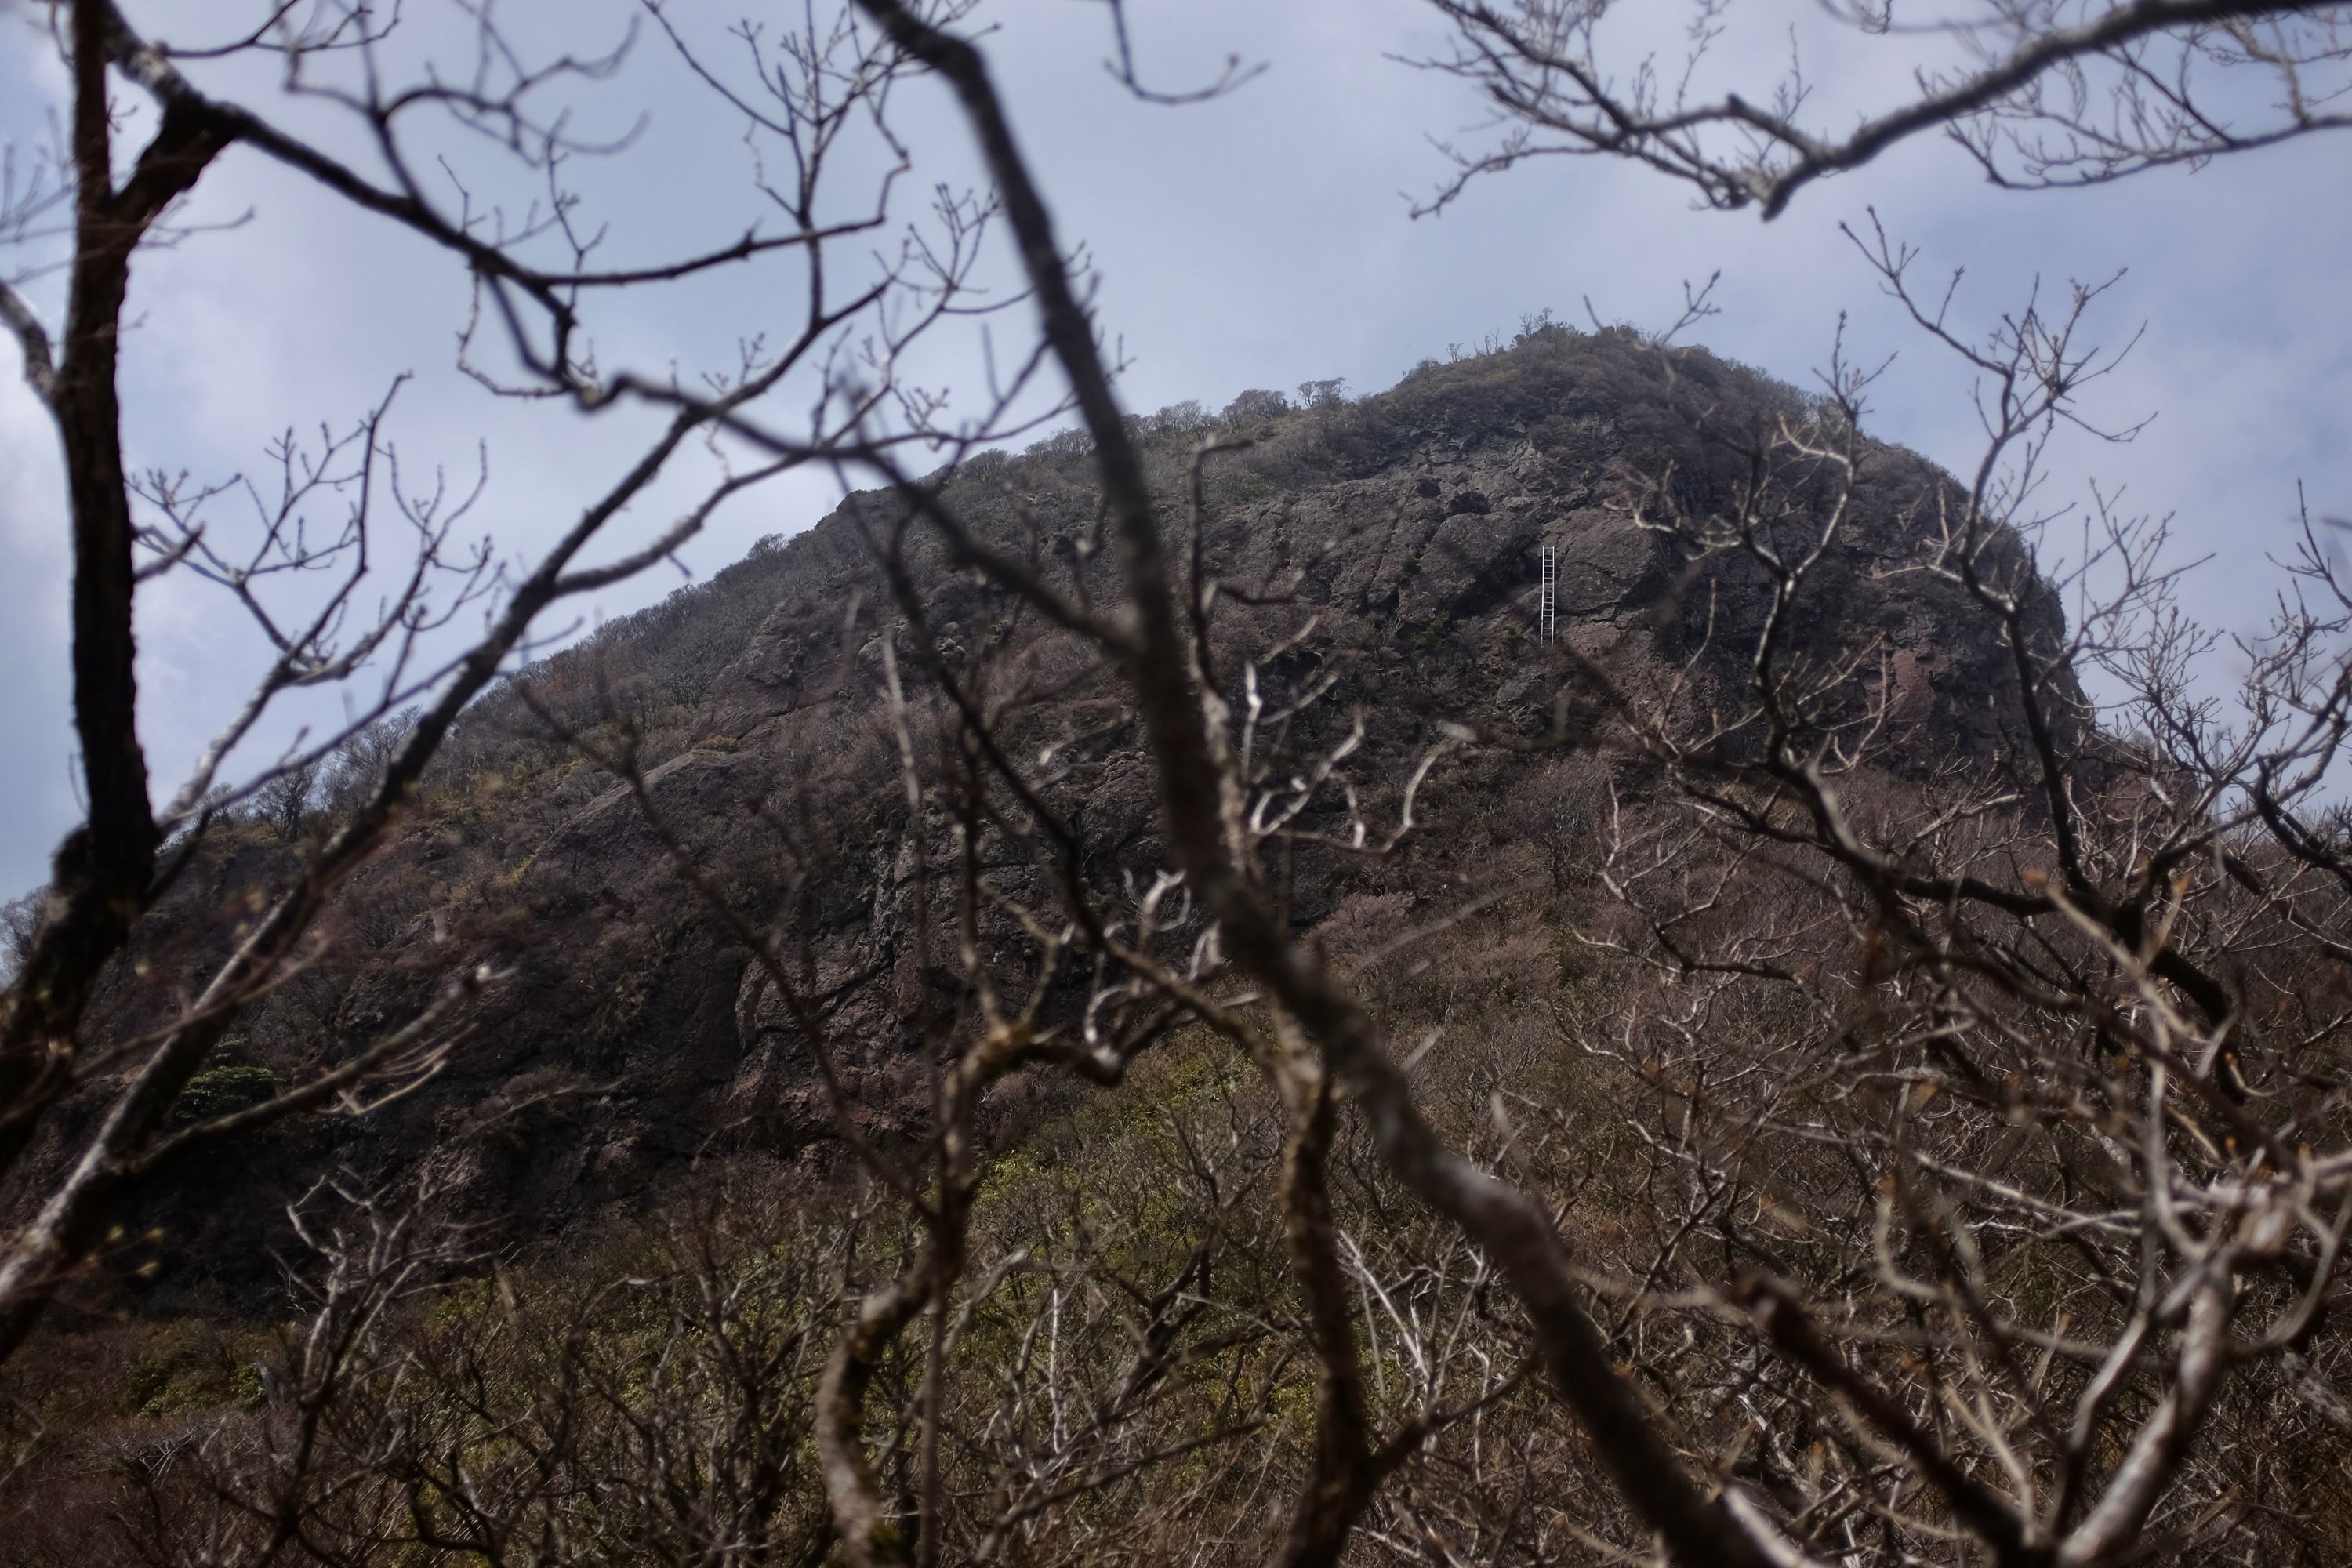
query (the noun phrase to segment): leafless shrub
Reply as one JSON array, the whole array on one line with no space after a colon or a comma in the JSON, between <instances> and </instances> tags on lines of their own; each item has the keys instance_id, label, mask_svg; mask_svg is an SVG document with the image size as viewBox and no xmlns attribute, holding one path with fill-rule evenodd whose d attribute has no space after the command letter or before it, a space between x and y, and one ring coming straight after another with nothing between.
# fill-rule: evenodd
<instances>
[{"instance_id":1,"label":"leafless shrub","mask_svg":"<svg viewBox=\"0 0 2352 1568\"><path fill-rule=\"evenodd\" d=\"M1018 244L1043 332L1085 427L1042 455L1092 460L1096 487L982 505L901 458L933 405L844 377L823 441L781 439L719 397L588 372L571 359L572 284L467 248L494 317L537 309L548 337L517 336L523 386L582 402L639 397L793 461L819 455L888 485L856 509L881 593L855 654L877 710L808 740L751 811L773 837L773 896L708 859L656 792L661 704L593 660L500 695L626 791L679 879L751 957L763 1001L828 1098L842 1161L780 1206L719 1207L606 1266L520 1283L404 1209L352 1193L345 1231L313 1225L315 1295L253 1413L208 1419L131 1457L135 1539L165 1558L600 1562L1284 1562L2121 1564L2147 1557L2279 1562L2343 1526L2345 1416L2341 1249L2352 1215L2343 1074L2351 859L2326 805L2352 718L2352 597L2314 528L2233 710L2201 700L2153 531L2108 516L2075 577L2043 576L2027 546L2043 447L2105 363L2080 335L2095 289L1972 338L1912 285L1916 257L1876 232L1859 239L1882 280L1979 376L1991 439L1964 481L1899 472L1863 433L1867 378L1833 356L1822 395L1718 420L1705 363L1652 339L1685 416L1718 452L1728 507L1671 473L1623 473L1621 504L1686 564L1681 664L1639 692L1567 654L1561 679L1609 721L1593 734L1489 735L1447 720L1399 775L1370 764L1298 599L1311 562L1235 581L1205 543L1215 468L1287 400L1150 426L1127 418L980 53L934 12L863 0L877 69L936 71L956 90ZM1296 881L1402 853L1449 755L1579 746L1546 788L1559 853L1530 872L1570 914L1554 931L1484 887L1408 929L1375 894L1301 931ZM915 1133L874 1113L876 1043L839 1037L810 932L835 847L783 804L846 791L825 750L887 752L902 807L891 885L916 937L887 976L924 1082ZM1964 757L1933 745L1934 681L1821 604L1862 571L1912 574L2000 657ZM1718 166L1670 124L1562 132L1767 207L1871 145L1826 153L1733 106L1783 153ZM1160 865L1100 850L1072 798L1073 758L1118 742L1150 777ZM1531 68L1601 114L1611 104L1507 29L1552 28L1580 49L1599 8L1530 6L1504 18L1458 6L1469 75ZM1858 498L1882 479L1909 510L1916 556L1857 563L1845 547ZM474 974L362 1068L409 1082L438 1062ZM1061 1132L1015 1145L990 1136L998 1105L1063 1089ZM2208 58L2203 13L2122 8L2147 24L2074 53L2178 38ZM386 771L412 784L457 710L429 707ZM2295 6L2301 39L2287 69L2333 60L2329 10ZM1477 393L1500 341L1422 374ZM2019 109L1995 69L1944 116ZM1308 384L1325 443L1345 443L1352 410ZM1385 967L1416 949L1451 967L1412 988ZM2095 667L2127 693L2120 725L2080 684ZM187 1076L123 1103L166 1110ZM249 1126L237 1113L150 1142Z\"/></svg>"},{"instance_id":2,"label":"leafless shrub","mask_svg":"<svg viewBox=\"0 0 2352 1568\"><path fill-rule=\"evenodd\" d=\"M913 62L850 12L807 15L786 35L736 39L747 53L724 68L667 12L649 7L659 37L740 121L752 153L745 202L758 215L734 241L695 251L651 237L627 265L604 266L598 228L568 174L577 159L625 153L627 138L600 142L578 103L629 64L630 47L533 60L488 12L474 12L472 69L401 80L385 50L399 17L363 7L261 5L244 37L194 50L141 36L110 0L54 7L51 36L73 83L65 143L0 195L0 233L19 260L0 283L0 316L21 349L26 379L57 424L74 526L74 706L89 820L65 841L0 1007L0 1168L27 1219L0 1248L0 1356L15 1351L60 1285L92 1254L130 1190L180 1152L317 1105L357 1109L429 1077L461 1035L466 1003L495 973L452 975L441 1001L261 1105L170 1131L173 1108L243 1012L318 957L319 914L386 837L469 706L522 651L549 607L661 563L732 498L802 463L1019 435L1028 425L1025 371L971 425L947 425L937 395L898 376L899 355L934 326L992 309L967 288L993 212L986 198L948 191L910 227L892 204L905 157L889 127L891 89ZM391 431L399 385L359 418L274 440L264 476L217 482L127 471L121 453L117 348L135 256L189 237L179 206L218 159L259 155L436 249L475 284L458 364L491 394L555 402L590 417L625 404L652 405L666 419L534 564L504 577L489 542L462 540L484 479L403 482ZM168 574L208 584L255 628L268 652L248 695L160 811L140 743L131 625L140 585ZM92 1001L126 950L186 935L160 931L156 910L228 809L264 794L284 841L301 840L317 769L333 773L335 821L268 886L238 890L253 910L184 1001L133 964L130 995L94 1012ZM789 319L689 392L671 374L596 364L586 345L605 300L745 266L780 267L803 279ZM382 165L364 174L204 84L222 56L275 55L289 88L346 112ZM267 714L323 691L344 696L346 721L257 767L237 763ZM616 518L703 451L698 494L670 524L622 540ZM62 1102L85 1090L110 1095L110 1106L63 1154L27 1163ZM67 275L67 310L50 320L23 290L51 269ZM721 430L753 434L763 455L747 463L709 443ZM158 111L152 126L117 119L113 94L131 92ZM428 152L450 127L478 132L461 163ZM841 168L877 146L885 156L846 187Z\"/></svg>"}]
</instances>

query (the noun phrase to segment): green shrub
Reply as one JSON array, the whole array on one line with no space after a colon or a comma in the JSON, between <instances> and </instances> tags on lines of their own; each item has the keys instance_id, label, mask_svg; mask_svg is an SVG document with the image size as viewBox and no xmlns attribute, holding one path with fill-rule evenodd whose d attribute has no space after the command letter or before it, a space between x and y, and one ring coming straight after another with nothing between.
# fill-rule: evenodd
<instances>
[{"instance_id":1,"label":"green shrub","mask_svg":"<svg viewBox=\"0 0 2352 1568\"><path fill-rule=\"evenodd\" d=\"M258 1335L230 1333L218 1326L194 1320L181 1320L163 1325L126 1368L121 1387L123 1405L134 1414L152 1418L205 1410L258 1407L264 1401L264 1388L256 1359L262 1350Z\"/></svg>"},{"instance_id":2,"label":"green shrub","mask_svg":"<svg viewBox=\"0 0 2352 1568\"><path fill-rule=\"evenodd\" d=\"M267 1100L278 1091L277 1077L268 1068L249 1065L225 1065L202 1071L190 1081L173 1110L174 1120L184 1121L200 1121L242 1110Z\"/></svg>"}]
</instances>

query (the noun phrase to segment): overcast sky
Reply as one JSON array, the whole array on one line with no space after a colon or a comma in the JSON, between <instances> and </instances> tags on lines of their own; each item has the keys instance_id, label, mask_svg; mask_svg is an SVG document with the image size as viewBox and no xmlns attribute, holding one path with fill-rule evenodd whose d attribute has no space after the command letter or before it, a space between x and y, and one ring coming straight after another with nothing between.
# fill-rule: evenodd
<instances>
[{"instance_id":1,"label":"overcast sky","mask_svg":"<svg viewBox=\"0 0 2352 1568\"><path fill-rule=\"evenodd\" d=\"M1996 193L1956 149L1924 140L1801 196L1780 221L1692 211L1685 190L1633 169L1582 160L1532 166L1477 185L1437 219L1408 216L1445 171L1428 142L1475 123L1481 110L1460 85L1391 62L1441 43L1418 0L1131 0L1146 73L1171 88L1208 79L1230 52L1268 68L1228 99L1181 110L1138 102L1105 76L1103 10L1082 0L987 0L990 56L1065 237L1088 246L1102 321L1131 359L1123 393L1136 410L1338 375L1363 392L1541 310L1661 325L1677 312L1685 281L1724 274L1702 342L1801 384L1822 361L1842 310L1866 356L1899 356L1876 398L1876 431L1958 468L1974 457L1967 384L1882 301L1837 227L1872 206L1936 267L1968 268L1961 307L1989 320L2032 283L2128 272L2098 320L2111 339L2147 335L2093 408L2117 425L2155 414L2148 434L2124 448L2083 440L2063 453L2057 484L2076 495L2095 478L2143 510L2175 513L2183 553L2216 556L2189 584L2193 608L2227 627L2258 626L2276 582L2262 558L2290 547L2299 480L2319 512L2352 513L2346 412L2352 404L2352 141L2307 141L2193 173L2170 170L2080 195ZM125 362L126 442L134 462L215 478L253 469L276 432L349 422L410 371L393 430L412 475L437 463L467 474L486 446L492 483L479 519L509 559L528 558L625 459L633 426L496 401L451 369L467 281L430 247L356 214L243 148L207 174L193 218L249 220L141 259ZM35 884L59 836L78 819L68 710L67 530L53 431L12 373L0 391L0 894ZM740 231L744 152L688 77L654 48L594 109L617 127L642 110L645 135L594 188L598 199L686 234ZM213 598L168 584L142 601L143 731L162 798L257 669L257 649ZM600 348L637 365L721 356L761 300L733 285L682 294L609 325ZM0 136L28 144L62 109L62 77L34 7L0 0ZM754 493L684 552L697 574L715 571L763 534L800 531L829 509L834 481L814 476ZM1825 37L1807 56L1841 102L1885 101L1910 65L1882 45ZM968 178L969 165L936 86L909 115L920 180ZM520 26L611 37L629 7L610 0L509 7ZM249 4L129 4L175 40L227 36ZM582 617L622 615L678 585L669 571L606 592ZM267 71L194 74L307 126L303 106L275 106ZM412 50L455 47L443 0L411 0ZM1751 44L1817 9L1757 3ZM688 25L716 24L745 0L671 0ZM929 365L945 381L973 374L969 341Z\"/></svg>"}]
</instances>

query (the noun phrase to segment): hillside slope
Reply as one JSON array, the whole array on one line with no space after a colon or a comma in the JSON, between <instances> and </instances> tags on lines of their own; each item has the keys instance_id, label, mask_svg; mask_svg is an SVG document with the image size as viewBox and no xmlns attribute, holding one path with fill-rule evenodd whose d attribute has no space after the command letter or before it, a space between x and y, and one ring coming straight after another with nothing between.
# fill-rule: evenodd
<instances>
[{"instance_id":1,"label":"hillside slope","mask_svg":"<svg viewBox=\"0 0 2352 1568\"><path fill-rule=\"evenodd\" d=\"M946 865L950 824L909 825L881 700L880 637L908 638L871 545L897 514L886 494L861 493L808 531L523 674L472 710L400 840L342 896L338 946L257 1009L211 1082L223 1096L334 1059L461 964L488 957L503 971L446 1072L419 1092L361 1121L310 1118L214 1167L189 1166L159 1198L166 1289L198 1292L249 1275L278 1204L216 1201L257 1175L282 1199L335 1163L376 1174L430 1160L467 1208L535 1231L609 1203L666 1189L693 1162L822 1160L834 1122L799 1038L750 955L675 873L672 857L627 790L546 731L532 704L604 746L632 731L666 830L757 920L789 931L845 1049L859 1112L880 1135L921 1115L928 1089L913 1050L926 998L953 1007L954 978L915 972L916 867ZM1365 730L1351 767L1376 815L1445 724L1521 741L1601 726L1596 672L1626 701L1736 710L1765 593L1751 563L1689 553L1628 505L1644 480L1695 518L1729 513L1749 475L1739 454L1708 436L1813 412L1796 393L1694 350L1667 356L1628 333L1544 330L1499 353L1420 369L1384 394L1298 409L1254 393L1217 417L1182 407L1137 422L1175 515L1191 449L1209 432L1255 441L1207 467L1202 561L1228 588L1220 626L1227 670L1261 658L1267 705L1328 679L1332 690L1301 723ZM1861 659L1856 700L1884 698L1895 764L1921 773L1991 755L2005 717L2006 655L1951 583L1910 566L1945 479L1910 454L1881 447L1864 471L1839 553L1822 563L1811 602L1841 606L1792 630L1804 658ZM1494 745L1456 751L1429 780L1416 835L1389 860L1328 857L1297 875L1290 914L1305 929L1349 910L1374 921L1500 878L1561 898L1562 844L1591 830L1559 805L1562 752ZM1054 752L1092 878L1111 888L1160 868L1150 784L1129 716L1085 681L1006 715L1006 734ZM1097 511L1085 450L1066 437L1017 457L989 454L939 479L976 531L1009 547L1079 559ZM1058 647L911 532L901 559L940 661L959 668L989 647L1050 677ZM295 852L257 824L228 831L176 893L190 957L224 940L197 918ZM1559 561L1559 647L1537 636L1538 555L1548 542Z\"/></svg>"}]
</instances>

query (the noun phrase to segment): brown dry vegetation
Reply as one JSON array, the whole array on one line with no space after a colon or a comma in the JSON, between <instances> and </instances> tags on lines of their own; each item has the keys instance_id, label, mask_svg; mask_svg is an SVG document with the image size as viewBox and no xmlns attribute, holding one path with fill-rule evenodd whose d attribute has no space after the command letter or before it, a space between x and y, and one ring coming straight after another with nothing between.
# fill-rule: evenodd
<instances>
[{"instance_id":1,"label":"brown dry vegetation","mask_svg":"<svg viewBox=\"0 0 2352 1568\"><path fill-rule=\"evenodd\" d=\"M1541 321L1352 403L1332 383L1129 418L960 9L870 0L754 63L759 108L667 38L804 177L793 229L644 272L598 273L567 217L555 260L357 177L190 81L104 0L58 13L75 85L66 335L0 296L67 450L77 542L77 702L92 813L33 909L8 911L0 1098L0 1547L25 1563L2328 1563L2352 1551L2352 1373L2342 1249L2352 1223L2352 841L2333 799L2352 720L2352 586L2311 524L2229 702L2196 681L2214 641L2177 615L2158 526L2098 514L2091 561L2053 581L2032 552L2037 464L2109 360L2081 345L2094 288L1963 333L1884 233L1858 239L1883 285L1979 379L1988 445L1959 479L1862 434L1868 378L1834 356L1814 397L1664 339ZM400 496L418 575L355 644L335 609L292 633L204 531L205 495L121 473L112 356L133 252L224 150L253 146L464 259L510 335L505 377L586 414L627 397L674 420L436 676L387 680L346 731L216 790L228 741L159 815L136 737L131 606L141 568L210 574L276 637L245 725L289 689L350 680L492 591L441 511ZM2098 153L2032 83L2177 43L2188 65L2305 71L2346 58L2333 10L2246 7L2123 7L2088 31L2004 10L2019 57L1838 144L1733 100L1663 125L1591 67L1593 12L1540 0L1505 15L1440 0L1466 52L1444 61L1558 146L1642 157L1720 205L1764 206L1919 128L1949 123L1992 169L2105 176L2221 151L2195 128ZM863 234L818 226L809 150L917 73L953 86L995 194L943 200L873 288L705 392L574 358L583 290L643 285ZM878 363L959 309L985 229L1011 227L1051 363L1082 428L1008 456L1021 390L954 429L920 388L866 386L815 349L862 321ZM661 560L742 485L816 460L876 479L822 525L553 658L501 677L542 610ZM290 479L254 561L296 574L362 555L384 405ZM692 434L725 435L772 458L607 567L574 559ZM520 67L467 94L352 100L396 168L411 109L448 105L551 182L573 150ZM827 395L796 436L745 414L809 354ZM118 187L111 74L166 110ZM343 536L314 550L288 521L320 487L358 495ZM373 43L367 14L301 34L255 36L300 58ZM1559 635L1528 602L1536 551L1561 561ZM1525 139L1462 163L1465 180L1529 154Z\"/></svg>"},{"instance_id":2,"label":"brown dry vegetation","mask_svg":"<svg viewBox=\"0 0 2352 1568\"><path fill-rule=\"evenodd\" d=\"M1888 921L1863 879L1806 858L1807 815L1738 733L1713 641L1676 640L1679 599L1707 593L1716 630L1759 625L1736 563L1648 578L1659 599L1570 616L1568 684L1595 732L1559 747L1534 695L1523 586L1399 660L1417 592L1479 595L1483 563L1444 545L1453 519L1560 515L1589 471L1519 436L1530 410L1675 395L1699 357L1549 329L1356 405L1279 415L1227 478L1244 527L1210 528L1208 560L1273 577L1328 517L1332 561L1298 571L1331 629L1303 661L1279 647L1285 607L1227 609L1220 645L1272 710L1344 655L1353 662L1259 764L1266 790L1364 722L1359 795L1301 814L1280 863L1295 925L1410 1060L1413 1091L1439 1133L1544 1196L1619 1362L1679 1448L1853 1551L1949 1518L1820 1391L1801 1345L1775 1363L1770 1301L1803 1301L1843 1366L1889 1390L1918 1390L1945 1443L2012 1448L2049 1476L2073 1462L2040 1412L2074 1402L2132 1315L2113 1140L2133 1135L2115 1089L2142 1072L2114 1016L2023 995L1964 921L1939 937ZM839 1141L801 1038L754 959L740 958L729 1045L803 1097L796 1161L749 1128L667 1154L649 1204L554 1188L552 1246L514 1229L512 1173L609 1136L626 1089L571 1112L593 1058L536 1048L459 1135L328 1150L298 1122L258 1152L290 1187L331 1156L345 1173L305 1197L285 1296L247 1284L242 1318L73 1323L15 1387L23 1560L66 1563L98 1539L128 1561L814 1562L835 1548L812 1433L825 1361L856 1307L920 1252L921 1229ZM963 1271L940 1329L882 1348L866 1394L880 1494L961 1556L1029 1563L1261 1562L1281 1551L1318 1460L1318 1342L1285 1253L1283 1096L1212 1031L1173 1018L1115 1093L1013 1079L981 1105ZM567 812L643 833L609 801L616 772L822 992L851 1118L887 1166L921 1157L936 1053L968 1037L982 990L1016 998L1044 973L1018 904L1055 897L1007 828L958 826L970 776L951 706L913 696L907 730L940 816L911 838L886 704L849 717L799 626L839 626L857 571L822 564L867 501L682 600L740 647L687 719L626 707L673 649L723 640L672 605L527 673L469 714L402 845L358 884L368 962L319 972L250 1014L246 1061L273 1063L385 975L434 918L445 942L500 942L504 911L562 903L566 859L541 847ZM1559 1425L1527 1324L1485 1257L1398 1185L1360 1124L1342 1116L1325 1168L1380 1480L1353 1531L1350 1561L1601 1562L1642 1538L1587 1442ZM1932 852L1941 871L2050 863L2047 814L2014 794L2015 701L1950 639L1892 640L1966 616L1904 576L1870 615L1840 580L1815 638L1831 654L1927 646L1946 672L1932 725L1890 722L1891 682L1817 722L1872 738L1835 775L1840 806L1863 841ZM2229 1383L2156 1523L2194 1561L2329 1561L2345 1549L2352 1366L2325 1310L2288 1351ZM1042 787L1098 846L1081 858L1092 897L1132 900L1157 852L1148 795L1124 784L1132 723L1081 656L943 574L919 584L941 665L993 686L992 729L1008 752L1056 752ZM2279 956L2305 949L2293 865L2233 828L2240 874L2200 876L2174 931L2261 1013L2233 1025L2233 1068L2261 1118L2322 1149L2345 1135L2332 1069L2352 991L2338 963L2282 973ZM2083 829L2121 847L2190 827L2152 753L2072 726ZM1084 453L1068 443L955 477L974 527L1085 528ZM676 1052L677 974L637 993L614 956L681 940L607 916L593 943L594 1039ZM1355 820L1393 820L1413 755L1446 721L1491 735L1440 765L1396 854L1365 857L1325 842ZM2081 1463L2106 1475L2168 1388L2160 1356L2116 1386ZM1646 450L1618 419L1590 528L1640 506ZM2096 938L2042 924L2034 963L2132 986ZM1385 440L1391 510L1353 525L1349 497L1354 440ZM1083 1031L1107 1002L1084 978L1040 992L1042 1025ZM795 659L825 705L754 709L761 671ZM216 838L209 875L287 850L259 822ZM671 794L662 764L704 755L740 795ZM1885 559L1919 512L1860 512L1855 553ZM1203 422L1181 412L1155 440L1173 489ZM2249 1321L2294 1310L2293 1274L2241 1288ZM924 982L908 963L968 920L971 946ZM1685 478L1681 502L1717 521L1741 492ZM688 815L729 797L759 808L747 832ZM1766 400L1752 428L1804 411ZM1636 681L1667 700L1622 709Z\"/></svg>"}]
</instances>

